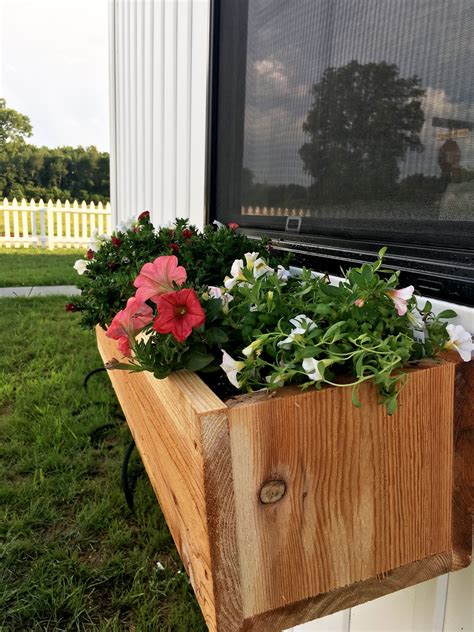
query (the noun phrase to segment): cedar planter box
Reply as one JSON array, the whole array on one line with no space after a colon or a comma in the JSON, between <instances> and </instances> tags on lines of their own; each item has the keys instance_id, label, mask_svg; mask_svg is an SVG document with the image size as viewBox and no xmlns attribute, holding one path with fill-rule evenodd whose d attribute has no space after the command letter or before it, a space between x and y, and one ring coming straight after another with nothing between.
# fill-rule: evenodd
<instances>
[{"instance_id":1,"label":"cedar planter box","mask_svg":"<svg viewBox=\"0 0 474 632\"><path fill-rule=\"evenodd\" d=\"M334 612L467 565L470 560L471 519L469 512L468 482L463 478L472 445L472 388L466 384L473 367L447 361L412 370L396 414L390 418L378 403L375 388L366 384L360 389L361 409L353 407L349 389L328 388L304 391L286 386L271 397L263 393L242 396L224 403L196 375L183 371L161 381L148 374L112 370L109 374L210 631L229 632L245 630L274 632ZM105 362L117 355L115 343L97 329L98 348ZM458 443L455 456L455 429Z\"/></svg>"}]
</instances>

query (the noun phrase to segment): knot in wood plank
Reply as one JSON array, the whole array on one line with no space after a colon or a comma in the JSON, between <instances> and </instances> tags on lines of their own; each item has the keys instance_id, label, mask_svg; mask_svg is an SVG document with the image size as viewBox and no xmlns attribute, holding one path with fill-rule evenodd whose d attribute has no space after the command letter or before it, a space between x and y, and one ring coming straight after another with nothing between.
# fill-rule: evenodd
<instances>
[{"instance_id":1,"label":"knot in wood plank","mask_svg":"<svg viewBox=\"0 0 474 632\"><path fill-rule=\"evenodd\" d=\"M259 496L260 500L263 504L269 504L277 502L282 499L286 492L286 485L285 481L281 480L271 480L264 483L261 488Z\"/></svg>"}]
</instances>

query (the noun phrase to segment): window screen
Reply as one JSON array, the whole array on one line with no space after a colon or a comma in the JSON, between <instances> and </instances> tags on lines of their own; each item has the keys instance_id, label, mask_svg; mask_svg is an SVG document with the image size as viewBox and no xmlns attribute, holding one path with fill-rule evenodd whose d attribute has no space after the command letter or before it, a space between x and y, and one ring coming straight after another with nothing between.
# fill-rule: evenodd
<instances>
[{"instance_id":1,"label":"window screen","mask_svg":"<svg viewBox=\"0 0 474 632\"><path fill-rule=\"evenodd\" d=\"M238 0L216 1L211 171L211 211L221 221L236 221L251 232L265 231L280 241L280 245L327 263L327 268L361 261L382 244L388 244L393 261L411 278L418 275L426 293L472 303L474 224L474 103L473 56L474 6L472 0Z\"/></svg>"}]
</instances>

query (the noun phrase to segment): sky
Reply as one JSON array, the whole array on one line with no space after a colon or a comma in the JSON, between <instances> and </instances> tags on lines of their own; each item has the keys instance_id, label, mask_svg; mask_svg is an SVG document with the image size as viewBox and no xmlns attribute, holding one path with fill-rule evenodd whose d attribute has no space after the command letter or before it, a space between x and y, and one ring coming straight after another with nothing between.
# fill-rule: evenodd
<instances>
[{"instance_id":1,"label":"sky","mask_svg":"<svg viewBox=\"0 0 474 632\"><path fill-rule=\"evenodd\" d=\"M6 99L7 105L29 116L33 127L33 135L28 142L51 147L66 145L94 145L105 152L109 150L108 61L108 0L0 0L0 96Z\"/></svg>"}]
</instances>

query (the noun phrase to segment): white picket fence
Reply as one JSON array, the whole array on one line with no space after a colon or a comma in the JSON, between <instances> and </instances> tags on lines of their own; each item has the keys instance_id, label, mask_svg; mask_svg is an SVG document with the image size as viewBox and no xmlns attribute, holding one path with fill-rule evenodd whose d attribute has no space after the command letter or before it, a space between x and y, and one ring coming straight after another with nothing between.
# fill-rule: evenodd
<instances>
[{"instance_id":1,"label":"white picket fence","mask_svg":"<svg viewBox=\"0 0 474 632\"><path fill-rule=\"evenodd\" d=\"M61 201L54 203L50 200L45 204L42 199L37 203L32 199L29 203L23 198L20 203L15 199L10 203L6 197L0 205L0 247L15 248L39 247L48 249L63 248L85 247L96 230L100 234L111 235L111 204L94 203Z\"/></svg>"}]
</instances>

